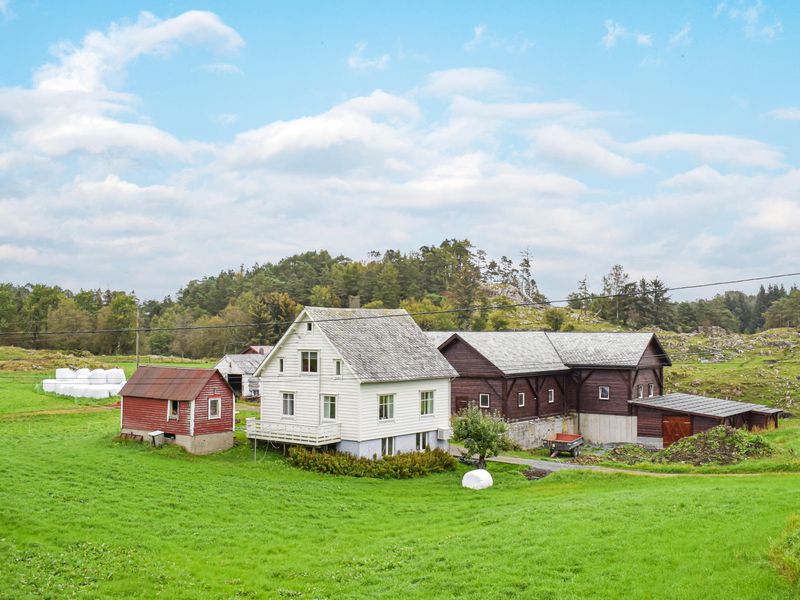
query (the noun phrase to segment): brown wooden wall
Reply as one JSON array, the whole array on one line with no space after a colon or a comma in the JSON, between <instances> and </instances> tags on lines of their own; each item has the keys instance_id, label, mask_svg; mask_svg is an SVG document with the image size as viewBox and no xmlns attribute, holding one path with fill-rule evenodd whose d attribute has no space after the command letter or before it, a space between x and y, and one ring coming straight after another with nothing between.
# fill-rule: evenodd
<instances>
[{"instance_id":1,"label":"brown wooden wall","mask_svg":"<svg viewBox=\"0 0 800 600\"><path fill-rule=\"evenodd\" d=\"M636 407L637 421L637 436L662 438L662 411L646 407Z\"/></svg>"},{"instance_id":2,"label":"brown wooden wall","mask_svg":"<svg viewBox=\"0 0 800 600\"><path fill-rule=\"evenodd\" d=\"M693 435L707 430L717 426L721 423L721 419L711 417L694 415L692 418L692 433Z\"/></svg>"},{"instance_id":3,"label":"brown wooden wall","mask_svg":"<svg viewBox=\"0 0 800 600\"><path fill-rule=\"evenodd\" d=\"M442 350L442 353L445 357L461 376L470 377L502 377L503 373L496 367L473 348L458 338Z\"/></svg>"},{"instance_id":4,"label":"brown wooden wall","mask_svg":"<svg viewBox=\"0 0 800 600\"><path fill-rule=\"evenodd\" d=\"M630 372L632 381L633 371L618 369L611 369L607 370L582 370L577 372L583 382L580 386L578 402L579 412L625 415L629 414L628 400L631 398L631 394L628 377ZM599 400L599 389L600 385L608 385L610 389L610 400Z\"/></svg>"},{"instance_id":5,"label":"brown wooden wall","mask_svg":"<svg viewBox=\"0 0 800 600\"><path fill-rule=\"evenodd\" d=\"M129 429L150 431L159 430L172 434L181 435L190 435L190 402L179 402L179 420L171 420L167 419L168 401L162 400L124 396L122 403L122 429Z\"/></svg>"}]
</instances>

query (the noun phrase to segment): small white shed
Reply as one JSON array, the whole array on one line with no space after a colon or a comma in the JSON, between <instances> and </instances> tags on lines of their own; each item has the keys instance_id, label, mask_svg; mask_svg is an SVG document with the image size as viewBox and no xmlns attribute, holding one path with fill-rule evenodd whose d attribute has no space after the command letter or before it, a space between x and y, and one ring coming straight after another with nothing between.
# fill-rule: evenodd
<instances>
[{"instance_id":1,"label":"small white shed","mask_svg":"<svg viewBox=\"0 0 800 600\"><path fill-rule=\"evenodd\" d=\"M259 354L227 354L214 367L221 373L233 390L237 397L254 398L259 398L259 379L254 377L254 373L267 356Z\"/></svg>"}]
</instances>

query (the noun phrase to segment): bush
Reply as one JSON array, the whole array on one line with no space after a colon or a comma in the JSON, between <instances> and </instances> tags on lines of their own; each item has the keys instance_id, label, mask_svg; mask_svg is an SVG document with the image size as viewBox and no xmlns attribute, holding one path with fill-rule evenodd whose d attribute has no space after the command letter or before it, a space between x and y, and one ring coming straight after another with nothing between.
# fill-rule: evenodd
<instances>
[{"instance_id":1,"label":"bush","mask_svg":"<svg viewBox=\"0 0 800 600\"><path fill-rule=\"evenodd\" d=\"M772 448L762 436L724 425L721 425L692 436L683 438L655 455L653 461L667 463L686 463L698 466L713 463L725 465L734 464L746 459L769 456L773 452Z\"/></svg>"},{"instance_id":2,"label":"bush","mask_svg":"<svg viewBox=\"0 0 800 600\"><path fill-rule=\"evenodd\" d=\"M456 459L439 448L423 452L403 453L378 459L359 458L347 453L324 451L313 451L303 446L292 446L288 453L288 461L292 466L306 470L335 475L343 475L357 477L368 477L384 479L406 479L424 476L434 473L453 470L457 463Z\"/></svg>"},{"instance_id":3,"label":"bush","mask_svg":"<svg viewBox=\"0 0 800 600\"><path fill-rule=\"evenodd\" d=\"M502 451L511 449L513 443L507 434L508 426L504 418L499 414L486 414L478 407L473 404L459 412L453 423L453 440L463 444L470 456L477 455L478 459L477 467L481 469L486 469L486 459L497 455Z\"/></svg>"}]
</instances>

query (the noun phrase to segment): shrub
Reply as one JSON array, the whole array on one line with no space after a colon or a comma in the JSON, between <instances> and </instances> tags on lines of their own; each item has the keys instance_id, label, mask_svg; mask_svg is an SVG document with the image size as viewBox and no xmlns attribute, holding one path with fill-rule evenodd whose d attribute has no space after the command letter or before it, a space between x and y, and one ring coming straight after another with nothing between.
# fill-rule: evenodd
<instances>
[{"instance_id":1,"label":"shrub","mask_svg":"<svg viewBox=\"0 0 800 600\"><path fill-rule=\"evenodd\" d=\"M686 463L698 466L711 463L722 464L735 464L745 459L769 456L773 452L772 448L762 436L724 425L721 425L689 437L682 438L654 456L654 461L672 463Z\"/></svg>"},{"instance_id":2,"label":"shrub","mask_svg":"<svg viewBox=\"0 0 800 600\"><path fill-rule=\"evenodd\" d=\"M406 479L424 476L434 473L453 470L458 462L453 457L442 449L436 449L423 452L403 453L378 459L359 458L347 453L327 451L314 451L302 446L292 446L288 453L288 461L292 466L306 470L335 475L343 475L357 477L368 477L384 479Z\"/></svg>"},{"instance_id":3,"label":"shrub","mask_svg":"<svg viewBox=\"0 0 800 600\"><path fill-rule=\"evenodd\" d=\"M544 313L544 321L551 331L559 331L564 323L565 317L562 311L557 308L548 308Z\"/></svg>"},{"instance_id":4,"label":"shrub","mask_svg":"<svg viewBox=\"0 0 800 600\"><path fill-rule=\"evenodd\" d=\"M460 412L454 421L453 430L454 440L462 443L470 455L478 455L478 468L485 469L487 458L497 455L501 451L511 449L513 443L507 435L508 426L505 420L498 414L486 414L478 407L473 404Z\"/></svg>"}]
</instances>

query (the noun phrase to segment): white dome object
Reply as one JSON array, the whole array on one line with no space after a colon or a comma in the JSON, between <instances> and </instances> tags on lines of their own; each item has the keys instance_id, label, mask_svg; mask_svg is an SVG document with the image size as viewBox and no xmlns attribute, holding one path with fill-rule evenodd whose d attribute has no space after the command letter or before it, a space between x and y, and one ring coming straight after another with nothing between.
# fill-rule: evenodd
<instances>
[{"instance_id":1,"label":"white dome object","mask_svg":"<svg viewBox=\"0 0 800 600\"><path fill-rule=\"evenodd\" d=\"M123 369L117 368L106 370L107 380L109 384L117 384L125 382L125 374Z\"/></svg>"},{"instance_id":2,"label":"white dome object","mask_svg":"<svg viewBox=\"0 0 800 600\"><path fill-rule=\"evenodd\" d=\"M106 372L104 369L96 369L91 371L90 376L90 381L94 384L101 383L105 384L107 379Z\"/></svg>"},{"instance_id":3,"label":"white dome object","mask_svg":"<svg viewBox=\"0 0 800 600\"><path fill-rule=\"evenodd\" d=\"M42 381L43 391L46 392L54 392L57 380L53 379L46 379Z\"/></svg>"},{"instance_id":4,"label":"white dome object","mask_svg":"<svg viewBox=\"0 0 800 600\"><path fill-rule=\"evenodd\" d=\"M76 371L76 379L80 382L88 382L90 375L91 371L87 368L81 368Z\"/></svg>"},{"instance_id":5,"label":"white dome object","mask_svg":"<svg viewBox=\"0 0 800 600\"><path fill-rule=\"evenodd\" d=\"M484 469L475 469L464 474L462 481L462 486L471 489L478 490L488 488L493 485L493 479L490 473Z\"/></svg>"},{"instance_id":6,"label":"white dome object","mask_svg":"<svg viewBox=\"0 0 800 600\"><path fill-rule=\"evenodd\" d=\"M76 378L76 373L68 368L57 368L56 371L56 380L72 380Z\"/></svg>"}]
</instances>

